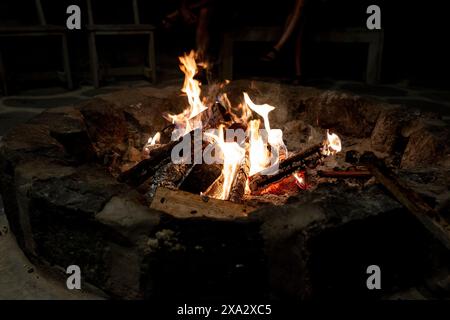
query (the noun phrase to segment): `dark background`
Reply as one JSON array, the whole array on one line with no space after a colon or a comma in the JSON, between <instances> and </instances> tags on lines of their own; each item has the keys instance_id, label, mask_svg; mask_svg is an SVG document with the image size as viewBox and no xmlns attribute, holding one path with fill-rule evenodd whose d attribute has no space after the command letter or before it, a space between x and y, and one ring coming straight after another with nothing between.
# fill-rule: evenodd
<instances>
[{"instance_id":1,"label":"dark background","mask_svg":"<svg viewBox=\"0 0 450 320\"><path fill-rule=\"evenodd\" d=\"M336 44L310 44L307 39L318 30L331 30L342 27L365 26L367 17L366 9L371 3L381 6L381 17L385 38L381 83L405 83L412 86L448 88L450 84L449 72L450 68L449 58L450 52L447 45L449 39L448 14L441 1L434 0L414 3L406 0L386 1L346 0L308 0L305 12L304 74L308 78L326 78L363 81L366 61L366 48L362 45ZM285 0L271 1L233 1L218 1L219 10L214 19L213 31L215 52L220 50L220 37L224 30L254 25L281 25L294 2ZM195 46L194 28L179 25L168 31L161 28L161 19L176 6L177 1L140 0L141 23L151 23L157 26L157 58L160 65L172 62L177 67L177 56ZM57 69L61 59L60 46L50 39L38 38L25 41L21 39L1 39L1 45L6 66L15 73L30 70L41 71ZM281 58L271 69L258 64L258 58L270 48L268 43L244 44L236 48L236 77L262 76L279 78L292 76L294 71L293 38L281 54ZM145 55L145 39L138 36L106 38L99 43L101 57L112 65L141 64ZM89 66L86 31L84 27L81 31L69 31L69 41L72 67L76 86L89 82ZM33 0L1 0L0 5L0 25L21 25L38 23ZM131 0L94 0L96 23L131 23L133 18ZM64 25L67 15L64 11L69 4L81 5L83 24L87 22L86 6L85 1L73 0L42 0L48 23ZM25 82L18 85L27 86L36 86L40 84Z\"/></svg>"}]
</instances>

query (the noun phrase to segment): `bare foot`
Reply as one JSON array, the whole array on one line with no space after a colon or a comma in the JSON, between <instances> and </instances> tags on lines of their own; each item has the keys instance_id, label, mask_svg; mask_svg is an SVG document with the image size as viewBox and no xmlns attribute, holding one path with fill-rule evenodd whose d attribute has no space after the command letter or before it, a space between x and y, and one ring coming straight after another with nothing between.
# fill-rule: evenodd
<instances>
[{"instance_id":1,"label":"bare foot","mask_svg":"<svg viewBox=\"0 0 450 320\"><path fill-rule=\"evenodd\" d=\"M278 57L279 51L279 50L273 47L267 54L262 57L261 56L261 61L266 62L270 62L274 61Z\"/></svg>"}]
</instances>

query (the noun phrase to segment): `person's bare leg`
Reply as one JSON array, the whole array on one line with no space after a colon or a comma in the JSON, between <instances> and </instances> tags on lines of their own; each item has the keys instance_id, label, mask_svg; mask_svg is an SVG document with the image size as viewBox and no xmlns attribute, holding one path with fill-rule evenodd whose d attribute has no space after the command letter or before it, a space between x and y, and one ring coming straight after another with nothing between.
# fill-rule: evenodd
<instances>
[{"instance_id":1,"label":"person's bare leg","mask_svg":"<svg viewBox=\"0 0 450 320\"><path fill-rule=\"evenodd\" d=\"M277 43L273 46L272 50L267 53L262 59L264 61L271 61L275 59L277 54L282 48L291 36L297 25L301 15L303 5L305 0L296 0L294 10L288 17L283 33Z\"/></svg>"},{"instance_id":2,"label":"person's bare leg","mask_svg":"<svg viewBox=\"0 0 450 320\"><path fill-rule=\"evenodd\" d=\"M263 57L263 61L271 61L275 59L279 51L280 50L272 46L272 50L271 50L267 53L265 57ZM292 21L293 15L292 13L288 15L288 16L283 27L283 30L286 30Z\"/></svg>"},{"instance_id":3,"label":"person's bare leg","mask_svg":"<svg viewBox=\"0 0 450 320\"><path fill-rule=\"evenodd\" d=\"M277 43L274 47L276 50L280 51L292 34L296 27L300 18L301 14L301 10L304 4L304 0L296 0L294 11L288 24L283 33L281 37Z\"/></svg>"}]
</instances>

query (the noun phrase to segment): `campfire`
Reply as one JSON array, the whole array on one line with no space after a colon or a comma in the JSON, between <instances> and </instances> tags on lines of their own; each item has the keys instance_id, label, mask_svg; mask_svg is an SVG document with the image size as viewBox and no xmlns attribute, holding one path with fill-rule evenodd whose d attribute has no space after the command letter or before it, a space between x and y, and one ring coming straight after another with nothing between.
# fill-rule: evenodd
<instances>
[{"instance_id":1,"label":"campfire","mask_svg":"<svg viewBox=\"0 0 450 320\"><path fill-rule=\"evenodd\" d=\"M174 190L195 191L190 189L184 181L202 181L203 188L198 194L203 197L207 197L239 203L247 203L253 196L269 194L276 195L289 194L308 189L310 185L306 183L308 171L315 169L327 157L332 157L342 149L339 136L326 130L324 141L301 151L289 152L283 140L283 133L281 129L271 127L270 114L276 111L276 107L268 104L255 104L247 92L242 92L242 102L237 105L232 105L226 93L221 90L230 82L216 85L209 96L202 96L201 83L196 78L199 64L195 59L195 51L180 57L180 67L185 77L181 91L185 94L187 107L179 114L166 113L162 116L171 123L161 132L153 133L143 149L143 160L118 175L118 180L137 187L144 183L148 185L147 198L152 199L157 188L164 187ZM158 197L152 201L158 203ZM164 174L168 172L178 174ZM168 142L161 143L162 139Z\"/></svg>"},{"instance_id":2,"label":"campfire","mask_svg":"<svg viewBox=\"0 0 450 320\"><path fill-rule=\"evenodd\" d=\"M450 244L448 209L450 169L448 141L450 133L435 114L416 112L404 107L367 99L338 91L246 80L201 85L196 72L205 66L195 60L195 51L179 58L184 81L181 86L130 88L84 101L80 105L49 109L4 136L0 144L0 188L11 229L25 253L37 264L54 267L56 273L73 264L80 266L84 279L114 297L128 298L219 297L287 297L294 299L368 295L363 275L369 263L387 267L392 276L384 278L382 294L394 294L433 276L431 283L440 283L441 271L447 267Z\"/></svg>"}]
</instances>

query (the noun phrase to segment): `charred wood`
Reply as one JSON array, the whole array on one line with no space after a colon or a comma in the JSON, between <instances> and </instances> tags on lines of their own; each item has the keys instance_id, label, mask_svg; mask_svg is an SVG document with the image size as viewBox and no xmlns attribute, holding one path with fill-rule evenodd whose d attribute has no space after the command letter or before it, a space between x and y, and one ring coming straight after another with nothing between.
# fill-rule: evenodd
<instances>
[{"instance_id":1,"label":"charred wood","mask_svg":"<svg viewBox=\"0 0 450 320\"><path fill-rule=\"evenodd\" d=\"M316 167L323 158L322 153L321 155L322 144L318 144L308 148L305 150L296 153L285 159L280 161L279 166L277 173L270 175L265 175L261 173L258 173L250 177L249 181L249 185L251 192L255 191L283 178L290 174L294 173L295 171L304 169L306 167Z\"/></svg>"},{"instance_id":2,"label":"charred wood","mask_svg":"<svg viewBox=\"0 0 450 320\"><path fill-rule=\"evenodd\" d=\"M370 171L366 170L356 170L336 171L334 170L322 171L321 170L316 173L321 177L338 178L368 178L372 177L372 173Z\"/></svg>"},{"instance_id":3,"label":"charred wood","mask_svg":"<svg viewBox=\"0 0 450 320\"><path fill-rule=\"evenodd\" d=\"M185 136L184 136L175 141L172 141L157 148L150 150L148 158L143 160L133 167L119 175L118 180L119 182L126 183L130 185L135 187L140 185L148 179L155 174L155 173L161 166L161 164L166 164L170 161L171 157L172 150L177 144L181 143ZM194 142L194 131L189 133L191 140L191 144L195 143Z\"/></svg>"},{"instance_id":4,"label":"charred wood","mask_svg":"<svg viewBox=\"0 0 450 320\"><path fill-rule=\"evenodd\" d=\"M378 158L372 153L365 153L363 158L370 172L374 175L378 182L382 184L392 195L395 198L406 208L438 239L445 245L447 249L450 249L450 227L447 221L434 209L416 192L405 185L385 164L382 160Z\"/></svg>"},{"instance_id":5,"label":"charred wood","mask_svg":"<svg viewBox=\"0 0 450 320\"><path fill-rule=\"evenodd\" d=\"M221 174L222 169L219 164L207 164L204 163L200 164L195 164L187 174L183 181L180 184L179 189L182 190L187 191L198 194L207 190Z\"/></svg>"}]
</instances>

